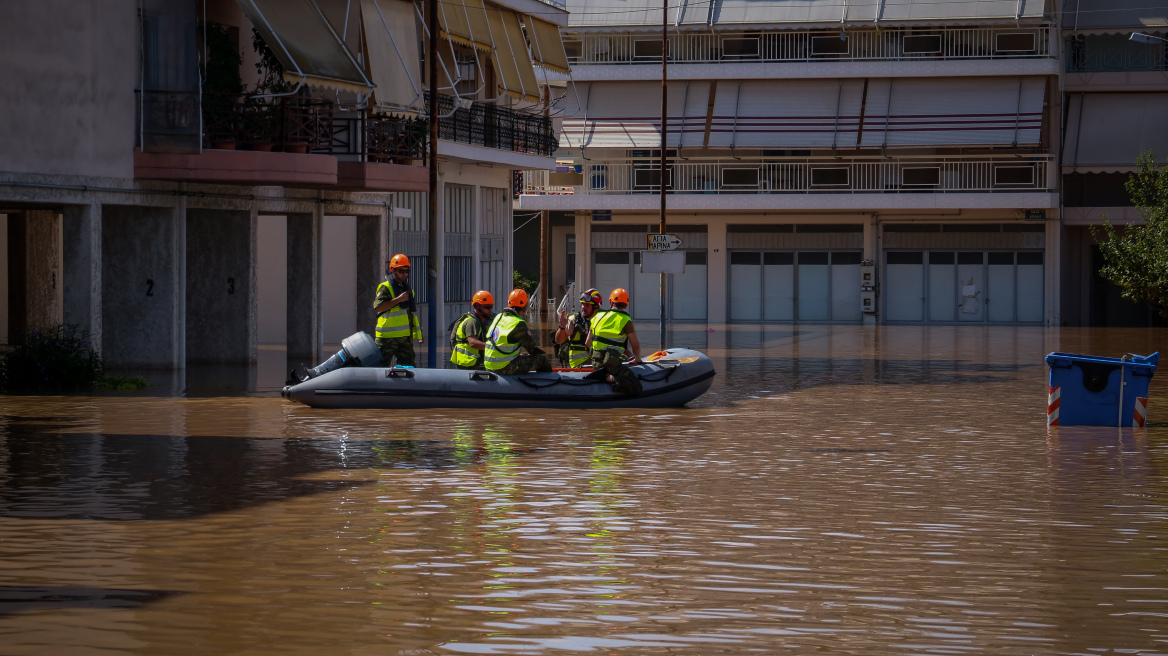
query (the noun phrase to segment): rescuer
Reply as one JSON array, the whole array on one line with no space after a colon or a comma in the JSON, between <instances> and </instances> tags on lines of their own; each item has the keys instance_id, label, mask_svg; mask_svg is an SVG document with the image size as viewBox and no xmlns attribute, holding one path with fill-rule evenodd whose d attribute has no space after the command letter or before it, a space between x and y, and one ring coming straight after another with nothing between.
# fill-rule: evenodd
<instances>
[{"instance_id":1,"label":"rescuer","mask_svg":"<svg viewBox=\"0 0 1168 656\"><path fill-rule=\"evenodd\" d=\"M374 341L381 353L383 366L415 366L415 357L412 339L417 338L419 345L424 341L416 308L415 295L408 282L410 263L406 255L397 253L386 264L386 280L380 283L377 289L374 308L378 316Z\"/></svg>"},{"instance_id":2,"label":"rescuer","mask_svg":"<svg viewBox=\"0 0 1168 656\"><path fill-rule=\"evenodd\" d=\"M523 289L515 289L509 295L507 308L495 315L487 331L484 355L484 366L489 371L505 375L529 372L533 370L541 372L550 372L552 368L547 357L530 335L527 324L520 314L525 308L528 302L528 295ZM521 349L526 350L526 354L519 353Z\"/></svg>"},{"instance_id":3,"label":"rescuer","mask_svg":"<svg viewBox=\"0 0 1168 656\"><path fill-rule=\"evenodd\" d=\"M585 342L590 332L590 321L602 304L602 296L597 289L588 289L581 294L580 299L581 307L580 312L570 317L562 310L559 315L559 326L554 338L557 345L557 356L561 363L570 368L578 368L588 361L590 354Z\"/></svg>"},{"instance_id":4,"label":"rescuer","mask_svg":"<svg viewBox=\"0 0 1168 656\"><path fill-rule=\"evenodd\" d=\"M472 312L464 314L456 321L451 333L451 361L458 369L471 370L484 368L483 363L486 334L486 326L490 323L494 302L493 297L488 291L480 290L472 296Z\"/></svg>"},{"instance_id":5,"label":"rescuer","mask_svg":"<svg viewBox=\"0 0 1168 656\"><path fill-rule=\"evenodd\" d=\"M634 395L642 392L642 385L638 376L630 367L624 364L624 355L631 355L630 364L640 364L640 346L632 320L627 312L629 297L628 292L622 288L615 288L609 296L610 309L598 313L591 319L589 336L586 341L586 346L592 349L593 366L598 370L602 369L609 373L606 378L616 392Z\"/></svg>"}]
</instances>

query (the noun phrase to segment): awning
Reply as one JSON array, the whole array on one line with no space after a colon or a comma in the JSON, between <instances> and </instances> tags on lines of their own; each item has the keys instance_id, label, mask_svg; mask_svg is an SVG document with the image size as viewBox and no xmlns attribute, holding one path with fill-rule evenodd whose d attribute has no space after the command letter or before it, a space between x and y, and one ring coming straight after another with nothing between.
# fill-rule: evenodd
<instances>
[{"instance_id":1,"label":"awning","mask_svg":"<svg viewBox=\"0 0 1168 656\"><path fill-rule=\"evenodd\" d=\"M1062 22L1061 27L1065 30L1082 30L1128 32L1139 31L1153 31L1159 33L1168 28L1168 5L1161 1L1153 0L1064 0Z\"/></svg>"},{"instance_id":2,"label":"awning","mask_svg":"<svg viewBox=\"0 0 1168 656\"><path fill-rule=\"evenodd\" d=\"M1168 93L1085 93L1069 95L1068 117L1062 157L1063 165L1080 169L1093 168L1100 171L1135 166L1138 155L1145 150L1152 149L1160 160L1168 153Z\"/></svg>"},{"instance_id":3,"label":"awning","mask_svg":"<svg viewBox=\"0 0 1168 656\"><path fill-rule=\"evenodd\" d=\"M576 86L581 102L577 107L571 87L564 101L568 105L563 113L559 131L561 148L660 148L660 85L651 83L615 82L595 82ZM668 123L667 147L701 146L704 138L710 83L704 81L686 82L669 82L667 119Z\"/></svg>"},{"instance_id":4,"label":"awning","mask_svg":"<svg viewBox=\"0 0 1168 656\"><path fill-rule=\"evenodd\" d=\"M879 15L874 17L880 21L918 21L925 20L938 21L975 22L991 20L1008 21L1042 18L1044 14L1045 0L884 0L875 4Z\"/></svg>"},{"instance_id":5,"label":"awning","mask_svg":"<svg viewBox=\"0 0 1168 656\"><path fill-rule=\"evenodd\" d=\"M869 84L862 127L861 145L868 147L895 146L1017 145L1040 143L1046 77L972 77L942 79L917 78L873 79Z\"/></svg>"},{"instance_id":6,"label":"awning","mask_svg":"<svg viewBox=\"0 0 1168 656\"><path fill-rule=\"evenodd\" d=\"M800 149L821 148L855 148L863 96L863 80L846 80L718 81L709 136L709 147Z\"/></svg>"},{"instance_id":7,"label":"awning","mask_svg":"<svg viewBox=\"0 0 1168 656\"><path fill-rule=\"evenodd\" d=\"M541 93L524 37L518 16L515 12L491 6L487 12L490 29L494 42L492 61L497 80L509 96L535 103L541 102Z\"/></svg>"},{"instance_id":8,"label":"awning","mask_svg":"<svg viewBox=\"0 0 1168 656\"><path fill-rule=\"evenodd\" d=\"M567 0L566 4L569 14L569 27L608 26L641 25L652 25L661 26L663 3L658 0Z\"/></svg>"},{"instance_id":9,"label":"awning","mask_svg":"<svg viewBox=\"0 0 1168 656\"><path fill-rule=\"evenodd\" d=\"M490 52L493 46L491 29L488 23L487 10L482 0L446 0L438 3L439 15L440 37L448 39L457 44Z\"/></svg>"},{"instance_id":10,"label":"awning","mask_svg":"<svg viewBox=\"0 0 1168 656\"><path fill-rule=\"evenodd\" d=\"M365 93L371 90L371 84L352 55L313 0L236 0L242 10L264 39L285 69L284 77L288 82Z\"/></svg>"},{"instance_id":11,"label":"awning","mask_svg":"<svg viewBox=\"0 0 1168 656\"><path fill-rule=\"evenodd\" d=\"M535 63L546 69L566 74L571 74L558 26L530 16L525 16L525 21L530 39L533 59Z\"/></svg>"},{"instance_id":12,"label":"awning","mask_svg":"<svg viewBox=\"0 0 1168 656\"><path fill-rule=\"evenodd\" d=\"M424 85L420 65L415 7L413 3L400 0L360 0L368 70L375 86L373 102L377 107L415 111L420 110Z\"/></svg>"}]
</instances>

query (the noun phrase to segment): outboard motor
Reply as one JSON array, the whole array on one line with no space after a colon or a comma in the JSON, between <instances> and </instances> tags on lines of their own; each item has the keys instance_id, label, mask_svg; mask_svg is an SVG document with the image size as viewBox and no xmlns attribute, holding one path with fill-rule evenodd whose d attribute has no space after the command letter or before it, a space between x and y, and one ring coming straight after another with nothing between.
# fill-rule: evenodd
<instances>
[{"instance_id":1,"label":"outboard motor","mask_svg":"<svg viewBox=\"0 0 1168 656\"><path fill-rule=\"evenodd\" d=\"M364 332L358 332L342 340L342 349L315 368L306 368L304 376L295 376L301 382L317 377L331 371L344 367L374 367L381 364L381 354L372 337Z\"/></svg>"}]
</instances>

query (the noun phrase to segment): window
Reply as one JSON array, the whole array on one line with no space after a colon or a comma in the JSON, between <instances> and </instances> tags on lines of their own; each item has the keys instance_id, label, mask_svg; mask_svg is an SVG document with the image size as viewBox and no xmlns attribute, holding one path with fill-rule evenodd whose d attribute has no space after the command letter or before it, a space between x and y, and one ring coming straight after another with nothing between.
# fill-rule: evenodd
<instances>
[{"instance_id":1,"label":"window","mask_svg":"<svg viewBox=\"0 0 1168 656\"><path fill-rule=\"evenodd\" d=\"M1035 182L1035 171L1033 166L994 166L994 186L1034 186Z\"/></svg>"},{"instance_id":2,"label":"window","mask_svg":"<svg viewBox=\"0 0 1168 656\"><path fill-rule=\"evenodd\" d=\"M917 35L905 36L903 40L903 52L906 54L935 54L941 52L941 37L938 33L937 35Z\"/></svg>"},{"instance_id":3,"label":"window","mask_svg":"<svg viewBox=\"0 0 1168 656\"><path fill-rule=\"evenodd\" d=\"M905 186L938 186L940 181L940 167L921 167L919 168L906 168L902 169L902 184Z\"/></svg>"},{"instance_id":4,"label":"window","mask_svg":"<svg viewBox=\"0 0 1168 656\"><path fill-rule=\"evenodd\" d=\"M993 265L1008 265L1012 266L1014 263L1014 252L990 252L988 255L988 264Z\"/></svg>"},{"instance_id":5,"label":"window","mask_svg":"<svg viewBox=\"0 0 1168 656\"><path fill-rule=\"evenodd\" d=\"M620 264L627 265L629 262L629 251L595 251L595 258L596 264Z\"/></svg>"},{"instance_id":6,"label":"window","mask_svg":"<svg viewBox=\"0 0 1168 656\"><path fill-rule=\"evenodd\" d=\"M473 280L472 268L473 258L469 256L448 256L444 258L445 262L444 272L445 278L444 283L445 301L452 303L463 303L471 301Z\"/></svg>"},{"instance_id":7,"label":"window","mask_svg":"<svg viewBox=\"0 0 1168 656\"><path fill-rule=\"evenodd\" d=\"M645 59L650 58L660 60L662 56L662 43L660 39L638 39L633 42L633 54L636 59Z\"/></svg>"},{"instance_id":8,"label":"window","mask_svg":"<svg viewBox=\"0 0 1168 656\"><path fill-rule=\"evenodd\" d=\"M722 170L722 186L727 187L744 187L757 188L759 181L759 168L726 168Z\"/></svg>"},{"instance_id":9,"label":"window","mask_svg":"<svg viewBox=\"0 0 1168 656\"><path fill-rule=\"evenodd\" d=\"M923 223L906 223L902 224L885 224L882 230L886 233L940 233L942 229L941 224Z\"/></svg>"},{"instance_id":10,"label":"window","mask_svg":"<svg viewBox=\"0 0 1168 656\"><path fill-rule=\"evenodd\" d=\"M848 251L846 252L835 252L831 253L831 264L836 265L859 265L861 262L861 252L855 251Z\"/></svg>"},{"instance_id":11,"label":"window","mask_svg":"<svg viewBox=\"0 0 1168 656\"><path fill-rule=\"evenodd\" d=\"M761 252L751 252L735 251L730 253L730 265L759 265L761 261Z\"/></svg>"},{"instance_id":12,"label":"window","mask_svg":"<svg viewBox=\"0 0 1168 656\"><path fill-rule=\"evenodd\" d=\"M959 252L957 255L957 263L960 265L979 265L983 263L983 252Z\"/></svg>"},{"instance_id":13,"label":"window","mask_svg":"<svg viewBox=\"0 0 1168 656\"><path fill-rule=\"evenodd\" d=\"M995 53L1024 52L1033 52L1037 49L1035 47L1036 35L1033 33L999 33L995 35Z\"/></svg>"},{"instance_id":14,"label":"window","mask_svg":"<svg viewBox=\"0 0 1168 656\"><path fill-rule=\"evenodd\" d=\"M768 252L764 254L764 264L773 266L778 265L793 265L794 261L794 253L790 252Z\"/></svg>"},{"instance_id":15,"label":"window","mask_svg":"<svg viewBox=\"0 0 1168 656\"><path fill-rule=\"evenodd\" d=\"M660 188L661 181L660 168L639 168L634 170L634 188L641 189L652 189L656 190ZM671 177L672 169L666 182L666 188L671 188Z\"/></svg>"},{"instance_id":16,"label":"window","mask_svg":"<svg viewBox=\"0 0 1168 656\"><path fill-rule=\"evenodd\" d=\"M732 59L735 58L758 58L760 53L759 37L727 37L722 40L723 57Z\"/></svg>"},{"instance_id":17,"label":"window","mask_svg":"<svg viewBox=\"0 0 1168 656\"><path fill-rule=\"evenodd\" d=\"M812 55L841 55L849 53L848 43L842 33L837 34L812 37Z\"/></svg>"},{"instance_id":18,"label":"window","mask_svg":"<svg viewBox=\"0 0 1168 656\"><path fill-rule=\"evenodd\" d=\"M886 252L887 264L892 265L906 264L911 265L918 265L923 264L923 252Z\"/></svg>"},{"instance_id":19,"label":"window","mask_svg":"<svg viewBox=\"0 0 1168 656\"><path fill-rule=\"evenodd\" d=\"M798 255L798 265L827 265L829 262L829 254L826 252L800 252Z\"/></svg>"},{"instance_id":20,"label":"window","mask_svg":"<svg viewBox=\"0 0 1168 656\"><path fill-rule=\"evenodd\" d=\"M929 252L929 264L934 265L952 265L955 261L955 254L952 252Z\"/></svg>"},{"instance_id":21,"label":"window","mask_svg":"<svg viewBox=\"0 0 1168 656\"><path fill-rule=\"evenodd\" d=\"M849 183L849 169L841 167L839 168L811 168L811 184L813 187L834 186L847 186Z\"/></svg>"},{"instance_id":22,"label":"window","mask_svg":"<svg viewBox=\"0 0 1168 656\"><path fill-rule=\"evenodd\" d=\"M457 84L457 92L463 96L471 96L478 90L479 86L477 79L477 71L476 62L473 55L469 55L461 53L455 53Z\"/></svg>"},{"instance_id":23,"label":"window","mask_svg":"<svg viewBox=\"0 0 1168 656\"><path fill-rule=\"evenodd\" d=\"M692 251L685 251L685 265L703 266L707 264L707 252L703 250L696 250Z\"/></svg>"},{"instance_id":24,"label":"window","mask_svg":"<svg viewBox=\"0 0 1168 656\"><path fill-rule=\"evenodd\" d=\"M578 59L582 57L583 53L583 45L582 41L563 39L563 45L565 49L566 55L569 59Z\"/></svg>"},{"instance_id":25,"label":"window","mask_svg":"<svg viewBox=\"0 0 1168 656\"><path fill-rule=\"evenodd\" d=\"M1017 265L1043 265L1043 251L1029 251L1027 252L1017 252Z\"/></svg>"}]
</instances>

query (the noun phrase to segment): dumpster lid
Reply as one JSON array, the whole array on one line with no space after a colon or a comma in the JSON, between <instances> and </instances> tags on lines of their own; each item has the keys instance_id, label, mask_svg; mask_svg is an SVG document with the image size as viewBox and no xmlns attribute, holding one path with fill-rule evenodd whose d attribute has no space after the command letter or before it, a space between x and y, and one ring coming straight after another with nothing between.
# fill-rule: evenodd
<instances>
[{"instance_id":1,"label":"dumpster lid","mask_svg":"<svg viewBox=\"0 0 1168 656\"><path fill-rule=\"evenodd\" d=\"M1144 366L1157 367L1160 352L1145 356L1129 354L1123 357L1130 358L1126 360L1119 358L1068 353L1052 352L1045 357L1046 363L1051 366L1068 367L1074 362L1102 363L1119 366Z\"/></svg>"}]
</instances>

